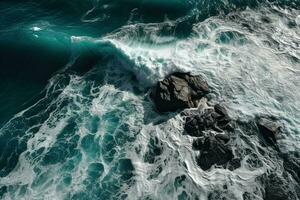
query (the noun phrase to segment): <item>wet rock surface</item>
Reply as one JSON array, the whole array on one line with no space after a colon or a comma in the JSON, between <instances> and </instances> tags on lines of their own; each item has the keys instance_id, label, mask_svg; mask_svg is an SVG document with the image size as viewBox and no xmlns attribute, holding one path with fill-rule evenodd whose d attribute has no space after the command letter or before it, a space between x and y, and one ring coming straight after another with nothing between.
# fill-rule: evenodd
<instances>
[{"instance_id":1,"label":"wet rock surface","mask_svg":"<svg viewBox=\"0 0 300 200\"><path fill-rule=\"evenodd\" d=\"M275 174L270 174L267 178L267 180L265 186L265 195L264 200L296 200L298 199L294 188L292 186L284 177L286 176L285 174L281 177Z\"/></svg>"},{"instance_id":2,"label":"wet rock surface","mask_svg":"<svg viewBox=\"0 0 300 200\"><path fill-rule=\"evenodd\" d=\"M203 136L203 132L209 130L213 130L217 132L222 132L226 130L229 131L233 130L233 125L232 121L228 115L225 107L218 104L212 108L206 109L197 113L192 113L188 116L186 118L186 122L184 128L187 134L191 136L197 136L195 137Z\"/></svg>"},{"instance_id":3,"label":"wet rock surface","mask_svg":"<svg viewBox=\"0 0 300 200\"><path fill-rule=\"evenodd\" d=\"M200 155L196 159L198 164L203 170L207 170L214 165L221 165L225 166L225 164L232 160L234 157L229 143L230 139L230 133L233 129L233 123L231 119L228 114L227 110L224 105L218 104L210 108L208 105L200 106L198 110L190 113L185 113L186 117L184 128L187 135L194 137L198 137L192 142L193 149L200 152ZM236 168L240 165L238 160L235 160L232 164L230 168L232 170Z\"/></svg>"},{"instance_id":4,"label":"wet rock surface","mask_svg":"<svg viewBox=\"0 0 300 200\"><path fill-rule=\"evenodd\" d=\"M299 188L300 186L300 153L298 152L289 152L289 154L282 154L281 156L283 160L283 166L287 172L289 172L294 179L299 183Z\"/></svg>"},{"instance_id":5,"label":"wet rock surface","mask_svg":"<svg viewBox=\"0 0 300 200\"><path fill-rule=\"evenodd\" d=\"M209 92L209 87L207 83L202 76L198 75L194 76L189 73L174 73L169 76L160 82L152 89L151 93L151 97L153 100L158 111L161 112L173 112L181 109L197 107L198 102L203 96Z\"/></svg>"},{"instance_id":6,"label":"wet rock surface","mask_svg":"<svg viewBox=\"0 0 300 200\"><path fill-rule=\"evenodd\" d=\"M230 162L233 158L233 154L229 144L230 138L229 132L233 130L233 123L228 114L226 107L222 104L217 104L213 106L207 105L207 100L204 96L209 92L209 87L207 83L200 74L195 76L188 73L174 73L158 83L152 90L150 95L158 111L162 113L167 112L182 110L186 108L198 108L195 110L188 110L181 113L185 118L185 122L184 129L186 134L195 137L197 137L192 144L195 151L199 151L199 154L196 159L198 164L203 170L207 170L214 165L224 165L229 162L230 167L231 166ZM232 164L232 169L239 165L239 161L235 160Z\"/></svg>"},{"instance_id":7,"label":"wet rock surface","mask_svg":"<svg viewBox=\"0 0 300 200\"><path fill-rule=\"evenodd\" d=\"M174 73L158 83L151 91L151 97L154 102L157 109L160 113L184 110L180 113L184 120L184 134L193 138L192 149L198 153L195 159L199 167L203 170L208 170L214 166L226 168L232 171L241 167L243 158L238 149L233 150L234 141L232 141L233 135L239 130L243 130L249 138L261 135L264 142L270 145L274 148L277 157L282 161L285 175L277 175L272 172L268 172L264 178L264 184L265 188L264 195L264 200L269 200L296 199L300 189L291 187L287 180L293 179L300 184L300 156L298 151L291 155L287 155L280 152L277 143L277 137L282 131L281 125L271 117L261 117L248 121L232 120L224 103L219 103L213 104L206 99L206 94L209 93L209 87L205 80L200 76L194 76L188 73ZM258 157L254 152L250 152L254 160L249 159L247 163L253 162L252 166L258 166ZM198 108L192 109L183 110L187 108ZM249 196L251 198L248 193L245 197Z\"/></svg>"},{"instance_id":8,"label":"wet rock surface","mask_svg":"<svg viewBox=\"0 0 300 200\"><path fill-rule=\"evenodd\" d=\"M268 143L272 145L276 144L276 135L280 132L281 128L281 126L277 123L269 119L265 118L261 118L259 119L258 120L257 125L261 134L266 141Z\"/></svg>"},{"instance_id":9,"label":"wet rock surface","mask_svg":"<svg viewBox=\"0 0 300 200\"><path fill-rule=\"evenodd\" d=\"M228 136L226 135L224 136L220 134L218 135L211 135L205 138L203 144L200 145L199 148L201 152L199 156L197 158L197 162L200 167L204 170L206 170L210 168L214 165L223 165L225 164L233 158L233 154L231 149L230 146L226 145L228 142Z\"/></svg>"}]
</instances>

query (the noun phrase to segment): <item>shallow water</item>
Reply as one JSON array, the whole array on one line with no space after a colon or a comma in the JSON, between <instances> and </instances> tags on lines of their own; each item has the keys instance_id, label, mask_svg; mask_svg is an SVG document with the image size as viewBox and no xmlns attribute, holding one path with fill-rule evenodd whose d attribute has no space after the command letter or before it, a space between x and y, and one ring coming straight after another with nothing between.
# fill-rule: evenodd
<instances>
[{"instance_id":1,"label":"shallow water","mask_svg":"<svg viewBox=\"0 0 300 200\"><path fill-rule=\"evenodd\" d=\"M299 158L300 130L300 26L300 1L208 1L204 0L140 1L129 0L99 1L1 1L0 6L3 14L0 18L0 98L0 198L5 199L204 199L264 199L265 177L274 173L281 176L285 171L281 157L275 149L263 145L251 120L262 115L275 116L284 127L284 132L277 141L281 153ZM233 147L234 157L242 159L240 168L233 170L225 169L217 166L205 171L198 167L195 158L198 153L192 150L192 137L183 134L184 119L178 114L158 115L148 97L148 88L174 71L183 71L204 75L213 91L209 96L211 102L226 102L231 117L239 122L240 126L232 134L230 143ZM286 178L292 191L299 195L298 182L289 172Z\"/></svg>"}]
</instances>

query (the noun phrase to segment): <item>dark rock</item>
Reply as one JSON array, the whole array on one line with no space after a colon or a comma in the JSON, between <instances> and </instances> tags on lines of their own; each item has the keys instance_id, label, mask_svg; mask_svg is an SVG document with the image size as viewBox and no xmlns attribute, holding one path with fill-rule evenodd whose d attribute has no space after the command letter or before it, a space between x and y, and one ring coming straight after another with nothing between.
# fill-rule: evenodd
<instances>
[{"instance_id":1,"label":"dark rock","mask_svg":"<svg viewBox=\"0 0 300 200\"><path fill-rule=\"evenodd\" d=\"M241 25L245 28L247 28L250 32L251 34L254 30L251 25L246 23L242 23Z\"/></svg>"},{"instance_id":2,"label":"dark rock","mask_svg":"<svg viewBox=\"0 0 300 200\"><path fill-rule=\"evenodd\" d=\"M192 145L194 150L201 150L203 143L203 139L202 138L198 138L194 140Z\"/></svg>"},{"instance_id":3,"label":"dark rock","mask_svg":"<svg viewBox=\"0 0 300 200\"><path fill-rule=\"evenodd\" d=\"M291 184L283 177L279 177L279 176L275 174L271 174L267 179L267 181L265 187L265 195L264 200L294 200L298 199L295 191Z\"/></svg>"},{"instance_id":4,"label":"dark rock","mask_svg":"<svg viewBox=\"0 0 300 200\"><path fill-rule=\"evenodd\" d=\"M203 170L207 170L208 169L215 164L219 165L223 165L225 164L233 158L233 154L231 148L227 145L226 144L224 140L219 137L216 137L212 135L208 136L210 137L205 138L203 145L201 145L201 151L200 155L197 159L198 164Z\"/></svg>"},{"instance_id":5,"label":"dark rock","mask_svg":"<svg viewBox=\"0 0 300 200\"><path fill-rule=\"evenodd\" d=\"M203 121L200 116L197 116L193 117L188 117L186 118L186 122L184 128L188 135L196 137L204 136L203 135L202 131L206 130L205 126L203 122Z\"/></svg>"},{"instance_id":6,"label":"dark rock","mask_svg":"<svg viewBox=\"0 0 300 200\"><path fill-rule=\"evenodd\" d=\"M188 73L176 73L172 74L162 81L161 80L151 92L151 97L155 103L156 107L159 112L171 112L187 108L192 108L197 107L198 102L205 94L209 92L209 88L207 83L201 75L194 76Z\"/></svg>"},{"instance_id":7,"label":"dark rock","mask_svg":"<svg viewBox=\"0 0 300 200\"><path fill-rule=\"evenodd\" d=\"M227 143L228 143L230 139L229 135L225 134L218 134L215 136L217 140L222 141L226 144Z\"/></svg>"},{"instance_id":8,"label":"dark rock","mask_svg":"<svg viewBox=\"0 0 300 200\"><path fill-rule=\"evenodd\" d=\"M255 199L255 195L252 193L246 192L244 193L243 194L243 200L251 200Z\"/></svg>"},{"instance_id":9,"label":"dark rock","mask_svg":"<svg viewBox=\"0 0 300 200\"><path fill-rule=\"evenodd\" d=\"M268 144L274 145L276 142L276 136L280 130L281 128L281 126L277 123L268 119L264 118L260 118L257 123L257 125L259 129L260 132Z\"/></svg>"},{"instance_id":10,"label":"dark rock","mask_svg":"<svg viewBox=\"0 0 300 200\"><path fill-rule=\"evenodd\" d=\"M185 126L184 128L187 134L191 136L198 137L203 136L203 131L212 130L216 131L217 132L222 132L225 130L232 131L233 129L232 121L229 117L226 110L222 110L217 108L217 110L211 109L205 109L203 113L197 112L199 113L193 113L189 116L186 117L186 121Z\"/></svg>"},{"instance_id":11,"label":"dark rock","mask_svg":"<svg viewBox=\"0 0 300 200\"><path fill-rule=\"evenodd\" d=\"M224 105L218 104L217 103L214 107L215 112L219 114L224 117L228 117L228 113L227 110Z\"/></svg>"},{"instance_id":12,"label":"dark rock","mask_svg":"<svg viewBox=\"0 0 300 200\"><path fill-rule=\"evenodd\" d=\"M286 171L290 173L294 179L298 182L298 183L300 187L300 156L298 152L290 152L287 154L282 154L281 156L284 162L283 161L283 165Z\"/></svg>"},{"instance_id":13,"label":"dark rock","mask_svg":"<svg viewBox=\"0 0 300 200\"><path fill-rule=\"evenodd\" d=\"M223 130L232 131L234 130L234 124L233 124L231 119L227 116L217 120L216 126L221 129Z\"/></svg>"},{"instance_id":14,"label":"dark rock","mask_svg":"<svg viewBox=\"0 0 300 200\"><path fill-rule=\"evenodd\" d=\"M235 159L231 159L228 164L228 169L232 171L241 167L241 159L237 158L233 158Z\"/></svg>"},{"instance_id":15,"label":"dark rock","mask_svg":"<svg viewBox=\"0 0 300 200\"><path fill-rule=\"evenodd\" d=\"M293 20L291 22L290 20L287 24L289 28L293 28L297 27L297 23Z\"/></svg>"},{"instance_id":16,"label":"dark rock","mask_svg":"<svg viewBox=\"0 0 300 200\"><path fill-rule=\"evenodd\" d=\"M261 18L262 22L267 23L271 23L272 22L271 18L270 18L266 16L265 16Z\"/></svg>"}]
</instances>

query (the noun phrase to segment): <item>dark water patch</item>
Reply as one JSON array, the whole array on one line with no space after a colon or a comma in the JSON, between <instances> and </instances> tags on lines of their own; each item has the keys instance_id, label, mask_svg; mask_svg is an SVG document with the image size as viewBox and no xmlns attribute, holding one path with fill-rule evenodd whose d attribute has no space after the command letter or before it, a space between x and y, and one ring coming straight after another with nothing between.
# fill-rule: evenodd
<instances>
[{"instance_id":1,"label":"dark water patch","mask_svg":"<svg viewBox=\"0 0 300 200\"><path fill-rule=\"evenodd\" d=\"M0 9L5 11L6 15L1 18L6 20L7 25L11 25L20 24L24 22L31 22L44 19L44 20L56 18L56 22L61 23L65 23L70 24L79 23L82 15L87 11L93 7L92 1L87 0L83 1L79 0L69 1L53 0L49 1L45 0L40 1L36 0L4 0L0 2Z\"/></svg>"},{"instance_id":2,"label":"dark water patch","mask_svg":"<svg viewBox=\"0 0 300 200\"><path fill-rule=\"evenodd\" d=\"M69 158L77 154L78 150L77 148L77 144L79 140L80 136L75 134L77 130L77 125L74 119L70 119L68 123L64 128L58 135L55 143L51 148L45 155L44 159L43 160L43 165L50 165L64 162Z\"/></svg>"},{"instance_id":3,"label":"dark water patch","mask_svg":"<svg viewBox=\"0 0 300 200\"><path fill-rule=\"evenodd\" d=\"M176 177L174 181L174 185L176 189L182 187L182 186L184 182L185 180L186 182L187 177L186 179L186 175L182 175L177 177Z\"/></svg>"},{"instance_id":4,"label":"dark water patch","mask_svg":"<svg viewBox=\"0 0 300 200\"><path fill-rule=\"evenodd\" d=\"M154 138L150 138L150 140L148 146L148 150L144 156L144 161L150 163L152 163L153 164L157 158L157 156L161 155L163 150L161 141L156 137Z\"/></svg>"},{"instance_id":5,"label":"dark water patch","mask_svg":"<svg viewBox=\"0 0 300 200\"><path fill-rule=\"evenodd\" d=\"M60 105L52 104L51 103L62 91L56 88L64 88L68 83L68 77L59 76L59 80L56 84L49 87L48 89L52 92L50 97L44 98L47 94L47 91L44 92L43 97L38 104L37 104L30 109L26 111L20 116L14 118L3 126L0 130L0 176L2 177L7 175L15 167L18 162L19 155L27 149L27 143L28 139L38 131L41 126L48 118L52 112L60 106L62 106L61 109L63 108L63 104Z\"/></svg>"},{"instance_id":6,"label":"dark water patch","mask_svg":"<svg viewBox=\"0 0 300 200\"><path fill-rule=\"evenodd\" d=\"M0 89L1 87L0 94L0 107L0 128L6 122L15 114L33 104L38 98L39 100L39 92L43 90L43 86L33 83L29 81L16 80L12 78L7 78L3 77L0 81Z\"/></svg>"},{"instance_id":7,"label":"dark water patch","mask_svg":"<svg viewBox=\"0 0 300 200\"><path fill-rule=\"evenodd\" d=\"M93 159L98 156L99 156L100 152L99 142L99 138L94 135L89 134L85 136L84 136L81 141L81 146L83 150L88 158Z\"/></svg>"},{"instance_id":8,"label":"dark water patch","mask_svg":"<svg viewBox=\"0 0 300 200\"><path fill-rule=\"evenodd\" d=\"M89 192L88 194L89 194L96 197L96 195L101 196L101 198L106 199L125 199L127 196L126 191L121 190L126 188L131 185L134 184L134 170L135 170L131 160L126 158L118 160L119 161L114 164L109 172L104 178L101 185L98 185L98 187L94 187L95 190Z\"/></svg>"},{"instance_id":9,"label":"dark water patch","mask_svg":"<svg viewBox=\"0 0 300 200\"><path fill-rule=\"evenodd\" d=\"M79 55L75 60L74 64L69 69L69 71L73 71L80 75L82 75L89 71L90 70L96 65L100 62L101 58L102 57L95 52L94 52L90 49L86 49L88 50L84 51L81 53Z\"/></svg>"},{"instance_id":10,"label":"dark water patch","mask_svg":"<svg viewBox=\"0 0 300 200\"><path fill-rule=\"evenodd\" d=\"M43 90L51 76L58 70L64 66L68 61L70 54L70 43L67 38L62 35L56 34L57 35L51 34L42 38L37 38L24 30L18 29L19 30L0 33L1 38L0 41L0 64L1 68L0 73L0 85L1 89L0 93L1 105L7 105L0 107L1 116L0 119L0 124L4 123L16 113L24 108L24 103L30 100L40 92Z\"/></svg>"},{"instance_id":11,"label":"dark water patch","mask_svg":"<svg viewBox=\"0 0 300 200\"><path fill-rule=\"evenodd\" d=\"M0 76L5 77L11 77L16 79L27 80L44 84L46 83L53 73L68 63L70 53L70 42L68 38L63 35L53 33L49 33L49 35L44 35L43 37L35 36L30 33L20 30L15 31L17 32L5 32L0 40L0 66L1 64Z\"/></svg>"},{"instance_id":12,"label":"dark water patch","mask_svg":"<svg viewBox=\"0 0 300 200\"><path fill-rule=\"evenodd\" d=\"M104 160L108 163L112 162L113 158L114 160L114 156L116 153L116 146L117 146L115 141L114 140L113 136L109 135L106 135L103 140L102 148L103 156Z\"/></svg>"},{"instance_id":13,"label":"dark water patch","mask_svg":"<svg viewBox=\"0 0 300 200\"><path fill-rule=\"evenodd\" d=\"M0 188L0 198L4 197L3 196L7 191L7 186L3 186L1 187Z\"/></svg>"},{"instance_id":14,"label":"dark water patch","mask_svg":"<svg viewBox=\"0 0 300 200\"><path fill-rule=\"evenodd\" d=\"M54 25L73 35L82 35L97 36L105 34L117 29L127 24L133 24L141 22L146 23L163 22L167 19L175 20L183 17L185 22L179 22L177 32L181 35L188 35L191 25L197 22L202 21L212 16L244 10L247 8L255 8L259 6L266 6L275 5L285 7L299 8L300 4L298 0L294 0L290 1L286 0L233 0L226 1L220 0L192 0L188 1L176 0L165 1L153 0L138 1L134 0L127 0L123 1L119 0L107 1L109 0L99 1L86 0L64 1L59 0L45 1L30 0L24 1L17 0L9 1L5 0L0 3L0 8L5 14L0 19L1 23L0 26L3 30L9 27L15 27L24 24L32 24L42 20Z\"/></svg>"},{"instance_id":15,"label":"dark water patch","mask_svg":"<svg viewBox=\"0 0 300 200\"><path fill-rule=\"evenodd\" d=\"M70 34L81 35L98 36L112 31L126 24L130 23L143 22L147 23L152 22L161 22L165 20L165 15L172 19L182 16L188 12L192 7L191 3L178 0L166 1L123 1L116 0L110 1L105 0L100 2L88 0L83 1L79 0L71 1L63 1L59 0L47 1L42 1L30 0L24 1L15 0L11 1L4 1L0 2L0 8L5 14L0 18L0 22L4 21L0 26L4 30L9 27L12 28L25 24L32 24L41 21L46 21L58 28L63 29Z\"/></svg>"}]
</instances>

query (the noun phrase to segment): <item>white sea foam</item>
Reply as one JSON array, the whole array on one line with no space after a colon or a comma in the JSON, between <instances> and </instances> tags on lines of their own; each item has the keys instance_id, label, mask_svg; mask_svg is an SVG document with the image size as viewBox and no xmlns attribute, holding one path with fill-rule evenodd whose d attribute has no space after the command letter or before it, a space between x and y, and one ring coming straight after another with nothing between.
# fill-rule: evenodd
<instances>
[{"instance_id":1,"label":"white sea foam","mask_svg":"<svg viewBox=\"0 0 300 200\"><path fill-rule=\"evenodd\" d=\"M284 139L279 141L281 147L293 151L299 142L299 133L292 130L299 130L299 105L297 99L299 99L299 74L295 72L299 69L299 62L291 60L291 56L299 60L299 28L288 28L287 21L293 20L291 12L290 17L284 18L278 15L264 10L260 12L249 10L242 13L232 13L237 18L230 22L225 18L213 17L194 26L192 35L187 39L163 43L157 43L151 39L156 37L159 28L152 25L143 29L149 31L138 40L134 31L145 25L123 27L125 37L119 33L115 35L109 36L111 42L132 60L134 64L131 69L136 75L142 84L152 84L175 71L190 71L196 74L204 74L216 93L220 101L226 101L230 108L230 114L237 119L248 120L258 115L271 115L278 116L281 122L285 124L287 133L294 140ZM264 174L269 170L282 169L281 165L272 155L269 148L263 157L257 148L263 149L257 137L247 138L253 144L249 145L238 135L233 141L237 152L243 149L250 149L258 155L262 166L251 170L246 162L249 156L245 157L241 167L233 172L225 169L216 169L205 172L198 168L194 159L195 155L191 148L191 140L187 137L182 135L182 126L176 124L181 120L177 118L169 121L158 128L157 126L147 125L141 132L136 143L143 146L142 154L132 156L137 169L137 183L129 197L134 200L137 195L141 197L149 195L153 198L174 199L180 194L175 192L174 186L168 185L174 181L175 177L184 174L190 178L188 186L191 190L187 189L189 195L195 194L206 200L207 191L211 191L225 184L229 193L227 197L234 199L242 199L243 191L255 193L258 199L261 199L260 186L257 182L257 178ZM144 155L147 148L145 142L156 136L162 141L164 152L160 157L159 163L163 165L161 173L156 178L149 180L149 175L158 166L142 162L141 155ZM268 24L260 22L266 15L272 21ZM138 190L138 195L132 192ZM185 163L185 167L179 163ZM242 25L247 23L248 27ZM165 192L170 190L170 194Z\"/></svg>"},{"instance_id":2,"label":"white sea foam","mask_svg":"<svg viewBox=\"0 0 300 200\"><path fill-rule=\"evenodd\" d=\"M289 28L286 22L299 15L299 11L294 11L283 16L263 10L259 11L248 10L241 13L235 13L226 17L214 17L194 25L192 34L188 38L179 40L174 36L162 36L158 35L160 24L142 24L126 26L114 34L98 39L86 37L71 37L73 43L87 42L97 46L103 54L112 55L117 59L106 66L97 65L94 70L83 76L72 75L66 87L53 86L59 79L59 75L51 81L45 98L50 98L55 91L61 92L50 105L56 107L27 142L27 150L21 154L17 167L6 177L0 180L0 185L12 185L4 199L69 199L80 193L82 198L93 199L98 192L104 196L105 183L116 187L121 175L115 168L122 159L130 159L134 167L134 182L121 184L118 192L111 189L112 196L119 192L126 194L128 199L177 199L181 194L183 199L210 199L220 199L224 196L228 199L242 199L245 191L255 195L255 199L262 199L263 187L257 179L272 170L282 171L282 164L276 157L273 149L262 147L257 135L245 133L238 129L231 137L230 143L233 147L234 154L242 158L241 167L233 171L216 167L203 171L196 163L197 152L192 149L193 138L183 134L183 116L160 116L154 112L151 104L143 95L133 92L131 78L123 75L124 69L134 73L143 90L172 72L179 71L190 71L195 74L204 74L213 90L213 101L226 101L232 118L244 121L250 120L257 115L265 114L276 115L286 128L286 135L278 141L283 151L299 151L299 110L300 106L299 75L299 28ZM62 162L43 164L43 158L53 148L57 142L68 143L57 157L64 158ZM155 162L146 162L145 156L150 149L149 142L156 138L160 152L155 158ZM88 170L91 163L102 163L104 172L93 180L89 178ZM103 78L104 86L86 78L91 74L102 73L101 68L106 68L107 76ZM38 102L15 117L21 117L43 101ZM74 149L68 150L73 138L77 138ZM266 15L272 21L267 24L261 21ZM75 124L72 130L63 131L71 123ZM248 164L250 159L255 159L256 165ZM140 29L144 30L143 35L137 34ZM64 133L66 138L58 139ZM162 121L158 126L156 121ZM91 124L95 120L96 125Z\"/></svg>"}]
</instances>

